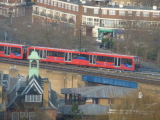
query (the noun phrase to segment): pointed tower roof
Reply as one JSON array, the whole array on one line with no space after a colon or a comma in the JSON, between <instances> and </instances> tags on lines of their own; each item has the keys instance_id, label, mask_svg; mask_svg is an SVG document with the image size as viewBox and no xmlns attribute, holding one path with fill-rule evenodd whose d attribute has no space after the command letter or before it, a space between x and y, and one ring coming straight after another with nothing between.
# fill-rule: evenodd
<instances>
[{"instance_id":1,"label":"pointed tower roof","mask_svg":"<svg viewBox=\"0 0 160 120\"><path fill-rule=\"evenodd\" d=\"M33 60L39 60L40 58L38 55L38 54L35 50L31 52L31 54L28 58L28 59Z\"/></svg>"},{"instance_id":2,"label":"pointed tower roof","mask_svg":"<svg viewBox=\"0 0 160 120\"><path fill-rule=\"evenodd\" d=\"M35 50L34 48L34 51L32 51L30 56L28 58L30 62L29 63L29 78L30 78L34 75L36 75L38 78L39 74L39 60L41 59L38 54Z\"/></svg>"}]
</instances>

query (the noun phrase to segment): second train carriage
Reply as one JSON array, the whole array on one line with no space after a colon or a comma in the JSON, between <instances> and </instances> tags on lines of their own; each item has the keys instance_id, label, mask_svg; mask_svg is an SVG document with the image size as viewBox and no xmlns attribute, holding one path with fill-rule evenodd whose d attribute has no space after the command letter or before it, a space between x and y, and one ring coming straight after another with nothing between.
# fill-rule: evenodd
<instances>
[{"instance_id":1,"label":"second train carriage","mask_svg":"<svg viewBox=\"0 0 160 120\"><path fill-rule=\"evenodd\" d=\"M27 46L25 45L18 44L8 43L4 43L0 42L0 57L3 57L13 59L26 59L27 55Z\"/></svg>"},{"instance_id":2,"label":"second train carriage","mask_svg":"<svg viewBox=\"0 0 160 120\"><path fill-rule=\"evenodd\" d=\"M103 68L119 69L124 70L129 70L133 71L140 68L139 59L137 56L125 55L118 54L114 54L95 52L88 52L80 51L65 49L52 48L44 47L39 47L35 46L37 47L29 47L28 50L28 55L30 55L31 51L36 50L41 58L40 62L41 61L50 62L62 63L79 65L86 66L98 67Z\"/></svg>"}]
</instances>

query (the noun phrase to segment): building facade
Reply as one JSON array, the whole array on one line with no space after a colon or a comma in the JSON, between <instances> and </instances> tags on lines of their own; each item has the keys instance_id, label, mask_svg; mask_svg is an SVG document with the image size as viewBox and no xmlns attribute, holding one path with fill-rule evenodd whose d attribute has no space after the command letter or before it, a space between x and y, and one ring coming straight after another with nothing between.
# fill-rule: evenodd
<instances>
[{"instance_id":1,"label":"building facade","mask_svg":"<svg viewBox=\"0 0 160 120\"><path fill-rule=\"evenodd\" d=\"M47 20L49 22L67 23L75 29L83 29L85 35L91 35L94 37L100 37L102 33L104 35L102 36L110 34L108 33L114 33L115 30L124 29L125 29L128 20L132 25L133 26L138 26L143 23L147 24L149 29L153 25L158 27L160 24L160 10L157 6L149 7L145 7L125 5L108 5L109 1L84 1L80 2L76 1L48 0L37 0L36 5L33 6L32 19L33 22L40 18L43 22L43 20Z\"/></svg>"},{"instance_id":2,"label":"building facade","mask_svg":"<svg viewBox=\"0 0 160 120\"><path fill-rule=\"evenodd\" d=\"M25 16L25 8L26 4L25 0L0 0L0 15L6 17L12 17L12 18L16 17L20 17Z\"/></svg>"}]
</instances>

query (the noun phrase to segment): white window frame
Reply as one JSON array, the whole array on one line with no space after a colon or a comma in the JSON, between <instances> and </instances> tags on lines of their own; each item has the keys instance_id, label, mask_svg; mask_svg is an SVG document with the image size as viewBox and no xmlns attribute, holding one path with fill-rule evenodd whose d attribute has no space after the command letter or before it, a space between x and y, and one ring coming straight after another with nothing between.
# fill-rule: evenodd
<instances>
[{"instance_id":1,"label":"white window frame","mask_svg":"<svg viewBox=\"0 0 160 120\"><path fill-rule=\"evenodd\" d=\"M123 10L119 10L119 16L125 16L125 11Z\"/></svg>"},{"instance_id":2,"label":"white window frame","mask_svg":"<svg viewBox=\"0 0 160 120\"><path fill-rule=\"evenodd\" d=\"M137 6L137 3L135 2L134 1L133 6Z\"/></svg>"},{"instance_id":3,"label":"white window frame","mask_svg":"<svg viewBox=\"0 0 160 120\"><path fill-rule=\"evenodd\" d=\"M58 7L61 7L61 3L59 1L58 3Z\"/></svg>"},{"instance_id":4,"label":"white window frame","mask_svg":"<svg viewBox=\"0 0 160 120\"><path fill-rule=\"evenodd\" d=\"M77 13L79 10L78 6L75 6Z\"/></svg>"},{"instance_id":5,"label":"white window frame","mask_svg":"<svg viewBox=\"0 0 160 120\"><path fill-rule=\"evenodd\" d=\"M43 0L40 0L40 3L43 3Z\"/></svg>"},{"instance_id":6,"label":"white window frame","mask_svg":"<svg viewBox=\"0 0 160 120\"><path fill-rule=\"evenodd\" d=\"M84 13L87 13L87 8L84 7Z\"/></svg>"},{"instance_id":7,"label":"white window frame","mask_svg":"<svg viewBox=\"0 0 160 120\"><path fill-rule=\"evenodd\" d=\"M158 12L153 12L152 15L152 17L159 17L160 15L160 13Z\"/></svg>"},{"instance_id":8,"label":"white window frame","mask_svg":"<svg viewBox=\"0 0 160 120\"><path fill-rule=\"evenodd\" d=\"M28 118L28 112L20 112L20 118Z\"/></svg>"},{"instance_id":9,"label":"white window frame","mask_svg":"<svg viewBox=\"0 0 160 120\"><path fill-rule=\"evenodd\" d=\"M68 4L68 10L71 10L71 6L72 5Z\"/></svg>"},{"instance_id":10,"label":"white window frame","mask_svg":"<svg viewBox=\"0 0 160 120\"><path fill-rule=\"evenodd\" d=\"M137 11L136 14L136 16L140 16L141 12L139 11Z\"/></svg>"},{"instance_id":11,"label":"white window frame","mask_svg":"<svg viewBox=\"0 0 160 120\"><path fill-rule=\"evenodd\" d=\"M35 113L33 112L29 112L29 120L33 120L31 119L35 118Z\"/></svg>"},{"instance_id":12,"label":"white window frame","mask_svg":"<svg viewBox=\"0 0 160 120\"><path fill-rule=\"evenodd\" d=\"M42 102L42 95L25 95L25 102Z\"/></svg>"},{"instance_id":13,"label":"white window frame","mask_svg":"<svg viewBox=\"0 0 160 120\"><path fill-rule=\"evenodd\" d=\"M51 0L48 0L48 5L52 4L51 3Z\"/></svg>"},{"instance_id":14,"label":"white window frame","mask_svg":"<svg viewBox=\"0 0 160 120\"><path fill-rule=\"evenodd\" d=\"M116 10L109 10L109 15L116 15Z\"/></svg>"},{"instance_id":15,"label":"white window frame","mask_svg":"<svg viewBox=\"0 0 160 120\"><path fill-rule=\"evenodd\" d=\"M72 10L75 11L75 7L76 6L72 5Z\"/></svg>"},{"instance_id":16,"label":"white window frame","mask_svg":"<svg viewBox=\"0 0 160 120\"><path fill-rule=\"evenodd\" d=\"M117 5L119 3L116 1L114 1L114 5Z\"/></svg>"},{"instance_id":17,"label":"white window frame","mask_svg":"<svg viewBox=\"0 0 160 120\"><path fill-rule=\"evenodd\" d=\"M47 4L47 0L44 0L44 4Z\"/></svg>"},{"instance_id":18,"label":"white window frame","mask_svg":"<svg viewBox=\"0 0 160 120\"><path fill-rule=\"evenodd\" d=\"M94 26L99 26L99 18L94 18L93 22L94 21L93 25L94 23ZM97 22L97 20L98 20L98 21Z\"/></svg>"},{"instance_id":19,"label":"white window frame","mask_svg":"<svg viewBox=\"0 0 160 120\"><path fill-rule=\"evenodd\" d=\"M64 8L64 3L62 3L62 8Z\"/></svg>"},{"instance_id":20,"label":"white window frame","mask_svg":"<svg viewBox=\"0 0 160 120\"><path fill-rule=\"evenodd\" d=\"M55 0L54 2L54 6L57 6L57 2Z\"/></svg>"},{"instance_id":21,"label":"white window frame","mask_svg":"<svg viewBox=\"0 0 160 120\"><path fill-rule=\"evenodd\" d=\"M143 17L149 17L149 12L143 12Z\"/></svg>"},{"instance_id":22,"label":"white window frame","mask_svg":"<svg viewBox=\"0 0 160 120\"><path fill-rule=\"evenodd\" d=\"M19 112L12 112L12 120L19 120Z\"/></svg>"},{"instance_id":23,"label":"white window frame","mask_svg":"<svg viewBox=\"0 0 160 120\"><path fill-rule=\"evenodd\" d=\"M65 4L65 9L69 8L68 7L68 4Z\"/></svg>"},{"instance_id":24,"label":"white window frame","mask_svg":"<svg viewBox=\"0 0 160 120\"><path fill-rule=\"evenodd\" d=\"M105 15L107 14L107 10L106 9L102 9L102 14Z\"/></svg>"},{"instance_id":25,"label":"white window frame","mask_svg":"<svg viewBox=\"0 0 160 120\"><path fill-rule=\"evenodd\" d=\"M132 4L129 2L127 2L127 6L130 6Z\"/></svg>"},{"instance_id":26,"label":"white window frame","mask_svg":"<svg viewBox=\"0 0 160 120\"><path fill-rule=\"evenodd\" d=\"M132 16L132 11L128 11L128 16Z\"/></svg>"},{"instance_id":27,"label":"white window frame","mask_svg":"<svg viewBox=\"0 0 160 120\"><path fill-rule=\"evenodd\" d=\"M94 9L94 14L99 14L99 9Z\"/></svg>"}]
</instances>

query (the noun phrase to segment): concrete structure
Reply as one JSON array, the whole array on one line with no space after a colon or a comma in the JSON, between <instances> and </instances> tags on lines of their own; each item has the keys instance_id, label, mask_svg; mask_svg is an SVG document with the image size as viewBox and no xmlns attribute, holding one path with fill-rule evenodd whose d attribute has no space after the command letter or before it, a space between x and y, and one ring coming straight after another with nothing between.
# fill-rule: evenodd
<instances>
[{"instance_id":1,"label":"concrete structure","mask_svg":"<svg viewBox=\"0 0 160 120\"><path fill-rule=\"evenodd\" d=\"M104 36L109 37L115 37L114 31L121 29L122 30L125 28L128 23L138 27L143 24L147 24L148 25L148 29L151 29L156 26L156 27L160 26L160 8L156 7L157 6L149 7L132 6L114 5L115 4L108 5L109 1L93 1L95 0L89 1L83 1L73 0L75 1L69 0L70 1L62 0L48 0L50 1L42 0L37 0L36 5L33 6L32 19L33 23L34 22L40 18L43 22L47 20L49 22L55 22L61 24L66 24L73 28L73 29L77 29L81 30L82 28L82 34L96 37L100 37ZM115 3L115 1L112 2Z\"/></svg>"}]
</instances>

